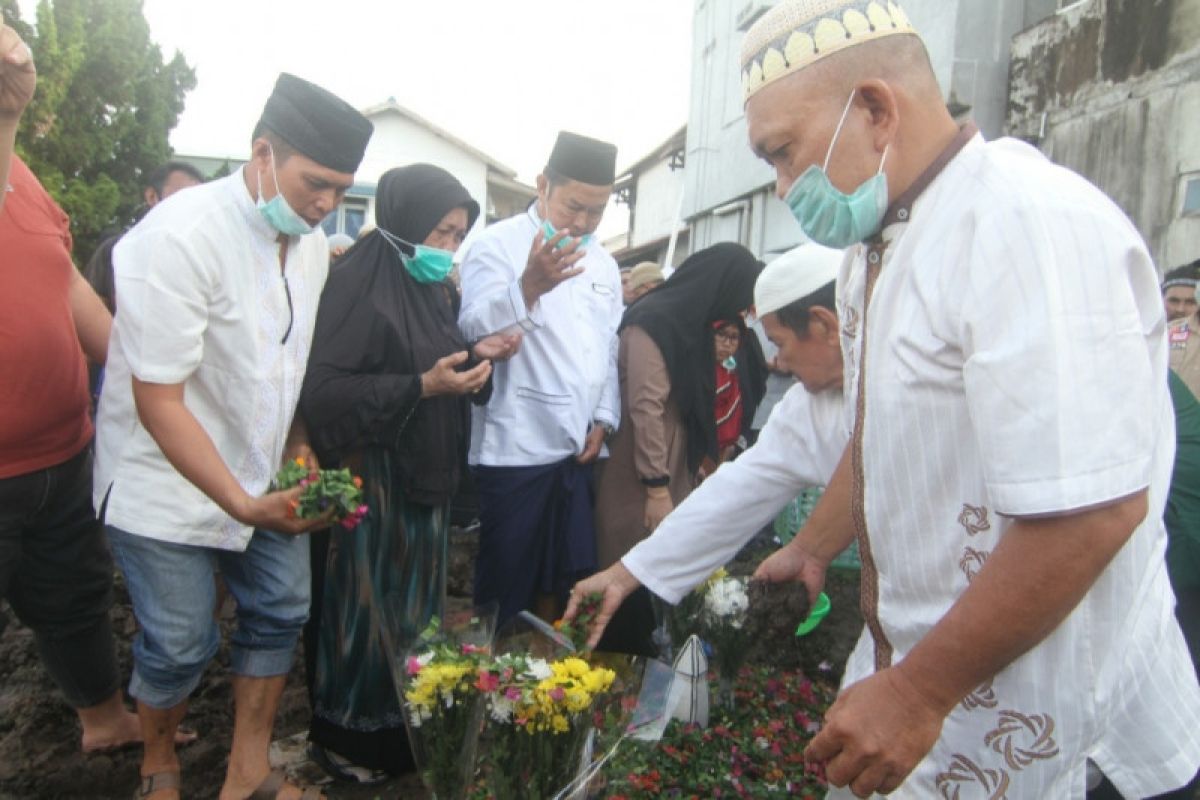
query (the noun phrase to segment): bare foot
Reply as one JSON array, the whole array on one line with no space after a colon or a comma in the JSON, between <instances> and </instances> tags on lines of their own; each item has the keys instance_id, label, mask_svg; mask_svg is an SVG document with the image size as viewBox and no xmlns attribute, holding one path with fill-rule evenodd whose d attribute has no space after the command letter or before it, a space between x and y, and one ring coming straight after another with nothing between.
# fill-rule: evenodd
<instances>
[{"instance_id":1,"label":"bare foot","mask_svg":"<svg viewBox=\"0 0 1200 800\"><path fill-rule=\"evenodd\" d=\"M121 706L120 710L99 721L90 721L84 724L81 740L81 748L83 753L107 752L140 745L142 741L141 729L137 715ZM197 732L180 729L175 733L175 746L189 745L197 739Z\"/></svg>"},{"instance_id":2,"label":"bare foot","mask_svg":"<svg viewBox=\"0 0 1200 800\"><path fill-rule=\"evenodd\" d=\"M304 790L286 780L282 770L272 770L261 781L253 785L249 784L241 785L228 773L220 794L220 800L240 800L260 792L275 792L274 796L275 800L303 800ZM317 794L318 800L326 800L325 795Z\"/></svg>"}]
</instances>

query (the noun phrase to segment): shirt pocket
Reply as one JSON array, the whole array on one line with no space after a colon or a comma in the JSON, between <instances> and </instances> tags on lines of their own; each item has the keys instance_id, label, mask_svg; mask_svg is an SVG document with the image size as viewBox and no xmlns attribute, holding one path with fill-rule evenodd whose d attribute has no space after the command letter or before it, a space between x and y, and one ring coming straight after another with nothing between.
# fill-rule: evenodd
<instances>
[{"instance_id":1,"label":"shirt pocket","mask_svg":"<svg viewBox=\"0 0 1200 800\"><path fill-rule=\"evenodd\" d=\"M524 386L517 386L516 393L518 397L534 403L550 406L571 406L573 402L571 395L551 393Z\"/></svg>"}]
</instances>

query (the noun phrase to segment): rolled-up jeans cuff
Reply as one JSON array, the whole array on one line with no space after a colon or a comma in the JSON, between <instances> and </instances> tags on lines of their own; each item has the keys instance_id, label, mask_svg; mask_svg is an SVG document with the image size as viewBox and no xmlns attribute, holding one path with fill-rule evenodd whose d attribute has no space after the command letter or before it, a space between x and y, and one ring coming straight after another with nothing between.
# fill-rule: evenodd
<instances>
[{"instance_id":1,"label":"rolled-up jeans cuff","mask_svg":"<svg viewBox=\"0 0 1200 800\"><path fill-rule=\"evenodd\" d=\"M247 677L263 678L289 674L292 667L296 650L296 645L294 641L291 646L285 649L251 649L235 646L230 649L230 671L235 674Z\"/></svg>"},{"instance_id":2,"label":"rolled-up jeans cuff","mask_svg":"<svg viewBox=\"0 0 1200 800\"><path fill-rule=\"evenodd\" d=\"M199 670L182 685L171 691L165 691L156 689L146 682L139 674L135 663L129 686L129 694L136 699L153 708L163 710L173 708L184 702L198 686L203 675L203 667Z\"/></svg>"}]
</instances>

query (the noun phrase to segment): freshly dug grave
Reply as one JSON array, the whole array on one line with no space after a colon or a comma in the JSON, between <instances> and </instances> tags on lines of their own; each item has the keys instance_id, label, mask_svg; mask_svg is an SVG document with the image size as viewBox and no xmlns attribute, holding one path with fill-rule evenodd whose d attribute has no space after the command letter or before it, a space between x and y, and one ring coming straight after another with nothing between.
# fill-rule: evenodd
<instances>
[{"instance_id":1,"label":"freshly dug grave","mask_svg":"<svg viewBox=\"0 0 1200 800\"><path fill-rule=\"evenodd\" d=\"M79 727L74 714L61 700L39 662L31 631L12 621L0 638L0 800L28 799L101 800L128 798L137 784L140 749L133 748L114 753L84 756L79 750ZM863 626L858 611L858 576L856 572L831 572L826 589L832 600L832 612L817 630L800 640L794 636L795 627L806 614L807 602L802 586L777 588L756 599L751 608L756 635L745 664L785 670L800 670L822 683L836 685L846 659ZM224 645L192 697L184 724L200 733L200 741L180 750L184 779L184 796L201 800L217 797L223 778L232 729L232 694L227 669L228 651ZM279 739L303 734L309 717L302 662L298 657L281 702L275 733ZM455 532L452 544L450 592L459 604L469 597L476 542L473 533ZM117 601L112 612L122 674L130 674L129 645L136 627L127 594L118 576ZM369 788L325 787L330 798L422 798L425 794L413 778ZM734 575L748 574L775 547L765 535L749 544L729 567ZM308 777L318 775L310 765L299 764L289 767Z\"/></svg>"}]
</instances>

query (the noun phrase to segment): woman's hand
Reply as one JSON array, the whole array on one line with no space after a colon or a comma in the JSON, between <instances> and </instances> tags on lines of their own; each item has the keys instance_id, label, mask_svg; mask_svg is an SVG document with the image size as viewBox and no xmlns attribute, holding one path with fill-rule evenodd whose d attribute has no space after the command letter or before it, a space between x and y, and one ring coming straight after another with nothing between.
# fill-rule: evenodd
<instances>
[{"instance_id":1,"label":"woman's hand","mask_svg":"<svg viewBox=\"0 0 1200 800\"><path fill-rule=\"evenodd\" d=\"M647 495L644 514L644 525L647 532L653 532L663 520L674 508L668 487L650 487L645 490Z\"/></svg>"},{"instance_id":2,"label":"woman's hand","mask_svg":"<svg viewBox=\"0 0 1200 800\"><path fill-rule=\"evenodd\" d=\"M510 359L519 351L523 334L517 333L512 334L494 334L483 338L476 342L473 349L474 356L479 360L502 361Z\"/></svg>"},{"instance_id":3,"label":"woman's hand","mask_svg":"<svg viewBox=\"0 0 1200 800\"><path fill-rule=\"evenodd\" d=\"M468 371L460 372L455 368L467 361L469 355L465 350L439 359L432 368L421 376L422 398L444 395L461 395L476 392L485 385L491 373L491 362L485 361Z\"/></svg>"}]
</instances>

